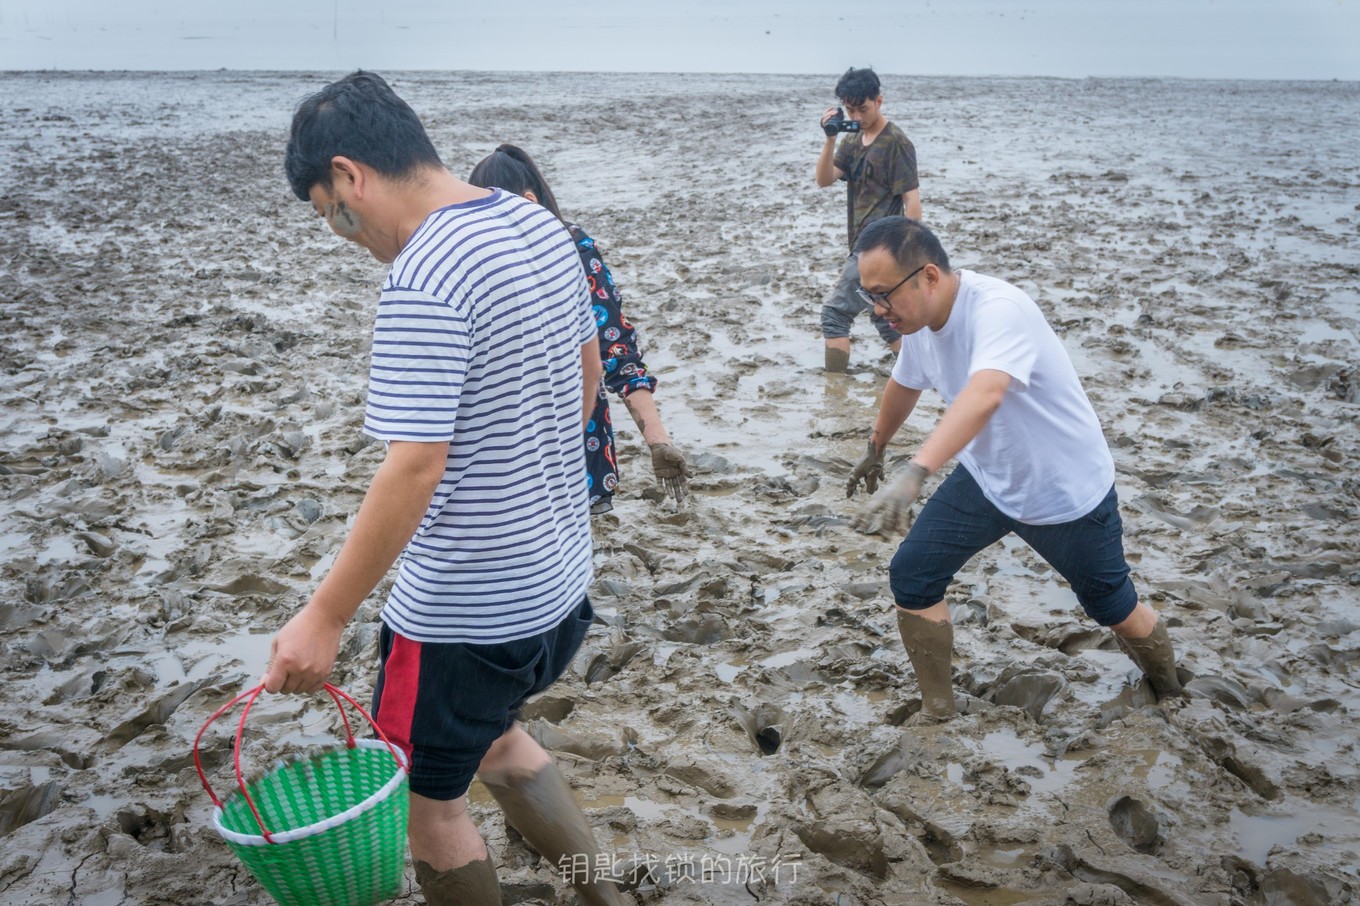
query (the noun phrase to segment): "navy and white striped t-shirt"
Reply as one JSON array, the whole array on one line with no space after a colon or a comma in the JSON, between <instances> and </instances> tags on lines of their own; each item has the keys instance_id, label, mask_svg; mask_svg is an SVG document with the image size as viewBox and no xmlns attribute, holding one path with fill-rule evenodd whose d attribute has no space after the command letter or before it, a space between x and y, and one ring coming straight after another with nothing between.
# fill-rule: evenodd
<instances>
[{"instance_id":1,"label":"navy and white striped t-shirt","mask_svg":"<svg viewBox=\"0 0 1360 906\"><path fill-rule=\"evenodd\" d=\"M489 197L436 210L417 229L393 263L380 297L374 335L364 433L385 441L451 442L444 476L419 527L406 548L382 618L397 632L416 641L489 643L528 637L553 626L582 600L593 574L583 446L581 345L597 337L580 258L567 231L551 212L499 189Z\"/></svg>"}]
</instances>

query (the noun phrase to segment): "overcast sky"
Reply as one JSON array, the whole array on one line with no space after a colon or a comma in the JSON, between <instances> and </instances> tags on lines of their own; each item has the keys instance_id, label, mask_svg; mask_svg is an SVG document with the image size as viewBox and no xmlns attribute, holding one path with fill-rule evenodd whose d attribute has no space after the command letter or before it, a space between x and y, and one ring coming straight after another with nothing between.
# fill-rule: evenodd
<instances>
[{"instance_id":1,"label":"overcast sky","mask_svg":"<svg viewBox=\"0 0 1360 906\"><path fill-rule=\"evenodd\" d=\"M47 69L181 70L186 69L379 70L418 69L838 73L850 65L872 65L881 72L932 75L1164 76L1206 78L1360 79L1360 0L820 0L595 0L582 4L540 0L236 0L0 0L0 70Z\"/></svg>"}]
</instances>

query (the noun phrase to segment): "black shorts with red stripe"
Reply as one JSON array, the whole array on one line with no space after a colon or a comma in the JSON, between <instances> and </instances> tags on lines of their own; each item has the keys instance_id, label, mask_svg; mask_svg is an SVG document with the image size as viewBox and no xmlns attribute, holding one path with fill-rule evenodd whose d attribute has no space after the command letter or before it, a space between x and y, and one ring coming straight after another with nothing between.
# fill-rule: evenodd
<instances>
[{"instance_id":1,"label":"black shorts with red stripe","mask_svg":"<svg viewBox=\"0 0 1360 906\"><path fill-rule=\"evenodd\" d=\"M555 627L527 639L485 645L466 643L422 643L403 637L384 624L380 636L380 665L372 711L378 724L392 743L401 747L410 758L410 791L433 800L452 800L464 795L489 747L512 727L526 699L549 688L564 672L579 649L595 613L587 598Z\"/></svg>"}]
</instances>

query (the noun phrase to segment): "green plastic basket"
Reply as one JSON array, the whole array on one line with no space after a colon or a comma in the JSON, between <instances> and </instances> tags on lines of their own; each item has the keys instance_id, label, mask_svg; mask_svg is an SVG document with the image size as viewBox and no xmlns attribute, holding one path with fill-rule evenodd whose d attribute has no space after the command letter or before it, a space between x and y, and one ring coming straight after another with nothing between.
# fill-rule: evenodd
<instances>
[{"instance_id":1,"label":"green plastic basket","mask_svg":"<svg viewBox=\"0 0 1360 906\"><path fill-rule=\"evenodd\" d=\"M384 737L370 716L349 695L327 684L326 688L340 709L347 736L346 745L283 764L253 781L245 782L240 765L240 746L245 720L263 685L239 695L216 712L200 730L194 744L194 760L204 786L215 804L213 825L249 871L281 906L370 906L402 894L409 801L406 757ZM236 734L233 759L239 789L222 801L212 791L199 760L199 742L209 725L243 698L247 700ZM340 700L348 701L378 731L379 740L355 740Z\"/></svg>"}]
</instances>

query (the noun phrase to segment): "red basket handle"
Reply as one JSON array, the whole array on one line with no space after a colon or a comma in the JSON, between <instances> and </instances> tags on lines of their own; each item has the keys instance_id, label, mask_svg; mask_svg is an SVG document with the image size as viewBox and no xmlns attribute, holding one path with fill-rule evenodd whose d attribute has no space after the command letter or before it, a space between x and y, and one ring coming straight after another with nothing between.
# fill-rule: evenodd
<instances>
[{"instance_id":1,"label":"red basket handle","mask_svg":"<svg viewBox=\"0 0 1360 906\"><path fill-rule=\"evenodd\" d=\"M257 698L265 691L264 685L260 684L237 695L211 715L198 732L193 743L193 758L201 783L217 808L222 809L222 803L213 790L202 767L200 753L200 741L210 725L243 699L247 700L238 723L233 746L233 765L238 787L258 825L266 842L273 843L272 834L264 825L262 818L247 790L241 767L241 742L246 719ZM354 749L357 744L347 716L343 708L342 699L356 709L365 719L392 754L398 765L402 767L402 760L393 745L368 712L348 694L329 683L325 683L324 688L330 695L340 713L345 728L347 748Z\"/></svg>"}]
</instances>

